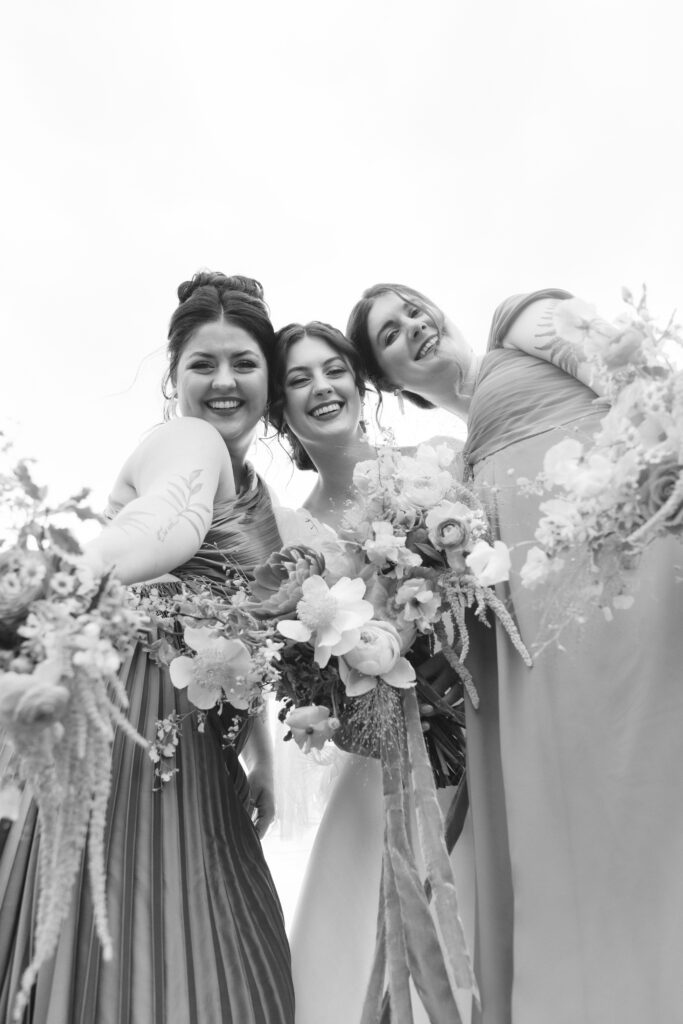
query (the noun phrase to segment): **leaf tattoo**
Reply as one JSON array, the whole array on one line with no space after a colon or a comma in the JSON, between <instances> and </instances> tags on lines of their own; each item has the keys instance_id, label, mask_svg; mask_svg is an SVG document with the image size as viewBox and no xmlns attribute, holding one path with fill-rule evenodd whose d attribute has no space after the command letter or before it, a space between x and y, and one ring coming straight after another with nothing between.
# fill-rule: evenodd
<instances>
[{"instance_id":1,"label":"leaf tattoo","mask_svg":"<svg viewBox=\"0 0 683 1024\"><path fill-rule=\"evenodd\" d=\"M205 525L206 516L211 516L212 511L208 506L192 499L195 495L202 490L202 485L199 481L203 470L196 469L187 477L179 477L180 483L170 481L168 487L168 493L165 499L174 509L174 513L168 521L157 530L156 535L162 543L174 527L182 520L188 522L197 535L198 544L201 544L203 537L202 529Z\"/></svg>"}]
</instances>

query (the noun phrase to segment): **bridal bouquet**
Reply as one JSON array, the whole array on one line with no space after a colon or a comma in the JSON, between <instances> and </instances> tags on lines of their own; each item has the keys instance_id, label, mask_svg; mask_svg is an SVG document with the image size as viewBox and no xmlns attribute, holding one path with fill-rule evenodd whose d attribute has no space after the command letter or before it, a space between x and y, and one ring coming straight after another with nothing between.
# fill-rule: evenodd
<instances>
[{"instance_id":1,"label":"bridal bouquet","mask_svg":"<svg viewBox=\"0 0 683 1024\"><path fill-rule=\"evenodd\" d=\"M356 499L345 515L339 536L323 532L309 543L286 547L256 571L252 590L261 603L258 614L269 615L286 641L281 654L276 695L285 703L281 714L295 741L307 752L333 738L341 746L379 757L382 766L386 821L381 910L375 963L363 1020L376 1020L381 1013L385 972L393 1011L407 1013L407 978L410 973L432 1019L460 1020L454 994L456 988L476 988L457 911L457 902L434 784L458 783L464 767L464 710L442 699L421 676L421 662L439 649L449 658L476 704L477 693L463 662L468 650L467 608L485 622L489 609L501 620L525 660L528 656L510 616L491 587L509 576L509 553L502 542L490 543L486 514L470 490L456 481L455 451L448 446L422 445L412 457L391 448L379 449L377 460L357 464L354 475ZM409 805L415 806L431 904L420 879L409 835ZM420 703L429 703L435 713L420 721Z\"/></svg>"},{"instance_id":2,"label":"bridal bouquet","mask_svg":"<svg viewBox=\"0 0 683 1024\"><path fill-rule=\"evenodd\" d=\"M159 787L171 780L178 769L173 766L183 720L190 715L195 718L201 732L209 710L216 709L224 722L223 744L233 745L247 717L260 714L264 706L265 694L280 677L275 665L282 644L275 641L275 630L258 621L247 609L248 596L240 579L234 579L219 587L209 587L205 581L190 578L172 585L136 587L133 591L133 601L149 619L152 641L145 647L158 664L168 666L171 682L176 688L185 690L192 709L186 716L174 712L156 723L156 735L148 750Z\"/></svg>"},{"instance_id":3,"label":"bridal bouquet","mask_svg":"<svg viewBox=\"0 0 683 1024\"><path fill-rule=\"evenodd\" d=\"M593 368L594 378L611 404L590 446L569 438L547 450L542 472L535 481L520 481L525 489L542 495L549 491L553 496L540 503L541 518L535 532L536 546L531 548L521 572L523 585L533 588L565 567L573 573L580 604L598 603L610 619L613 608L627 608L632 602L630 574L645 547L663 535L683 536L683 372L671 357L672 348L683 344L681 328L672 322L660 330L647 309L645 289L637 304L627 290L622 293L629 310L613 324L599 319L593 308L575 298L561 302L554 310L555 329L562 339L579 344Z\"/></svg>"},{"instance_id":4,"label":"bridal bouquet","mask_svg":"<svg viewBox=\"0 0 683 1024\"><path fill-rule=\"evenodd\" d=\"M142 624L140 615L129 607L125 588L111 575L95 575L79 556L80 548L71 530L62 524L70 514L82 520L96 517L85 504L87 490L52 508L46 503L46 490L35 485L25 459L0 469L0 490L4 496L3 550L0 554L0 748L5 748L0 783L0 817L17 818L22 785L27 784L37 806L41 833L39 865L39 896L33 958L23 977L14 1017L19 1020L40 965L53 954L61 925L69 909L72 887L87 841L89 874L97 930L106 960L111 956L105 901L104 838L105 815L110 787L110 749L116 727L126 732L134 742L147 745L126 719L127 698L116 675L128 647L135 641ZM9 462L10 445L1 452Z\"/></svg>"}]
</instances>

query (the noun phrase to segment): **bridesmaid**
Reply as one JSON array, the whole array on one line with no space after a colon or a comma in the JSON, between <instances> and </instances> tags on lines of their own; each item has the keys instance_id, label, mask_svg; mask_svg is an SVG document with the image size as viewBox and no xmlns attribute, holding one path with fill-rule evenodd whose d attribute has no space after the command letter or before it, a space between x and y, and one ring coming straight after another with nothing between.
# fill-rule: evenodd
<instances>
[{"instance_id":1,"label":"bridesmaid","mask_svg":"<svg viewBox=\"0 0 683 1024\"><path fill-rule=\"evenodd\" d=\"M249 786L236 756L224 757L220 719L211 713L201 734L193 717L184 722L178 756L179 774L155 793L152 765L145 751L117 734L112 751L112 789L108 810L106 858L109 921L114 947L113 961L102 963L84 871L76 881L71 915L62 928L55 958L42 966L24 1024L224 1024L294 1024L294 1006L289 952L280 905L248 809ZM89 546L85 556L95 567L112 566L123 581L132 585L172 572L176 581L154 583L159 590L178 592L178 581L188 576L211 585L224 581L226 559L248 574L281 545L266 488L245 459L266 405L273 332L260 284L252 279L206 272L180 285L168 338L168 379L181 416L155 429L128 458L111 493L111 522ZM39 836L34 808L27 797L21 816L11 829L0 863L0 1019L9 1022L20 976L30 958ZM156 719L190 710L187 698L139 645L124 669L132 722L142 735L153 739ZM245 753L256 795L268 801L270 760L263 724L252 719L254 732ZM191 475L195 486L187 488L185 517L171 498Z\"/></svg>"},{"instance_id":2,"label":"bridesmaid","mask_svg":"<svg viewBox=\"0 0 683 1024\"><path fill-rule=\"evenodd\" d=\"M683 759L683 593L680 545L662 539L646 551L639 566L636 605L608 624L599 613L563 638L564 649L548 644L527 670L502 631L480 630L474 653L483 663L473 667L482 699L479 713L468 708L468 776L474 827L478 910L478 964L485 1024L630 1024L683 1021L679 980L683 951L683 824L677 767ZM412 288L383 283L367 290L351 312L347 334L361 352L374 385L449 411L469 422L465 457L476 486L491 506L499 536L512 549L513 575L500 594L511 602L527 648L540 638L538 597L519 583L519 570L538 518L538 498L519 495L513 481L540 472L545 451L566 436L589 441L603 414L583 359L561 360L560 347L547 332L553 308L570 293L551 288L506 300L494 314L486 355L479 360L451 320L434 303Z\"/></svg>"}]
</instances>

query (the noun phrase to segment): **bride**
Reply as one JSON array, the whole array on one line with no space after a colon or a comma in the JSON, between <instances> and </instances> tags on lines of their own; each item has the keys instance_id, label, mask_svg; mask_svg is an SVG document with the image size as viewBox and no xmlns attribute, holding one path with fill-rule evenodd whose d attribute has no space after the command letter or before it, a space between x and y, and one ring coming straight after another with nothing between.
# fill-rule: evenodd
<instances>
[{"instance_id":1,"label":"bride","mask_svg":"<svg viewBox=\"0 0 683 1024\"><path fill-rule=\"evenodd\" d=\"M341 770L318 830L294 918L290 939L298 1024L346 1024L360 1020L375 945L384 825L380 761L357 754L339 751ZM277 334L273 378L278 383L269 416L290 447L296 467L316 471L317 479L300 512L276 510L282 541L321 548L340 526L353 489L353 469L358 462L377 459L376 449L369 443L362 420L365 389L357 353L342 333L325 323L313 322L306 325L290 324ZM457 849L455 869L462 876L467 870L468 829ZM457 887L468 920L471 892L466 883ZM448 806L454 790L440 790L442 806ZM427 1021L415 999L415 1021Z\"/></svg>"}]
</instances>

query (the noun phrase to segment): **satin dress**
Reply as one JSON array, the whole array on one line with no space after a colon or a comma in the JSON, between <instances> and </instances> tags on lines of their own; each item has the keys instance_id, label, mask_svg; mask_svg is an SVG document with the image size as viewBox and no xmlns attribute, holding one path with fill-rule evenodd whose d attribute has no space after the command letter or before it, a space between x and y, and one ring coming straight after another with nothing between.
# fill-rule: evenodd
<instances>
[{"instance_id":1,"label":"satin dress","mask_svg":"<svg viewBox=\"0 0 683 1024\"><path fill-rule=\"evenodd\" d=\"M85 871L77 878L72 911L62 929L55 957L42 967L24 1022L43 1024L293 1024L294 1004L289 951L279 901L247 808L248 784L235 752L222 750L220 720L210 713L204 733L198 733L194 717L184 720L176 761L180 773L154 793L153 766L146 751L117 734L112 751L113 780L106 837L107 905L115 957L106 964L101 958ZM0 862L0 1021L9 1022L16 988L30 956L39 836L34 805L26 794L20 817L11 828ZM173 575L225 579L225 560L248 573L281 544L265 485L252 475L250 486L233 501L215 506L212 525L198 553ZM130 702L129 718L143 736L154 738L154 722L174 711L183 714L191 710L184 691L175 689L167 675L138 644L123 670Z\"/></svg>"},{"instance_id":2,"label":"satin dress","mask_svg":"<svg viewBox=\"0 0 683 1024\"><path fill-rule=\"evenodd\" d=\"M507 300L497 312L471 407L465 456L498 536L512 549L512 579L497 590L513 612L535 665L527 669L502 629L475 631L470 665L482 698L478 713L468 708L468 768L477 873L477 962L485 1024L676 1024L683 1021L680 981L683 958L683 807L680 780L683 757L683 545L662 538L648 548L634 573L635 604L608 622L597 608L564 631L559 643L544 644L548 591L524 589L518 576L539 518L537 497L522 497L515 481L539 473L547 449L567 436L589 442L606 407L587 386L548 362L500 345L515 317L531 300L568 293L547 291ZM569 582L559 577L551 582L556 597Z\"/></svg>"}]
</instances>

